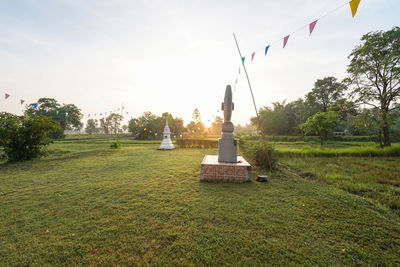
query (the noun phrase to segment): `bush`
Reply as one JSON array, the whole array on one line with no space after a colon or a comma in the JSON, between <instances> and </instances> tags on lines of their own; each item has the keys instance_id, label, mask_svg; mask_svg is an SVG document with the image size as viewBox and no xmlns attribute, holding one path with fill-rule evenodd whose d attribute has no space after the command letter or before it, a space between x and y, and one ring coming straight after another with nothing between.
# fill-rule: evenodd
<instances>
[{"instance_id":1,"label":"bush","mask_svg":"<svg viewBox=\"0 0 400 267\"><path fill-rule=\"evenodd\" d=\"M279 142L295 142L299 141L312 142L319 142L319 137L317 136L265 136L266 141ZM340 141L349 141L368 142L375 141L372 137L368 136L331 136L327 139L329 140ZM241 136L240 140L261 140L261 136L250 136L246 135L248 136Z\"/></svg>"},{"instance_id":2,"label":"bush","mask_svg":"<svg viewBox=\"0 0 400 267\"><path fill-rule=\"evenodd\" d=\"M121 142L117 141L113 143L113 145L112 143L110 147L115 149L119 149L120 147L120 143Z\"/></svg>"},{"instance_id":3,"label":"bush","mask_svg":"<svg viewBox=\"0 0 400 267\"><path fill-rule=\"evenodd\" d=\"M244 156L251 161L257 166L261 167L267 170L269 170L268 158L263 145L262 142L248 142L244 140L240 139L239 144L240 149ZM272 169L275 169L277 165L277 154L275 151L274 147L268 144L267 145L267 150Z\"/></svg>"},{"instance_id":4,"label":"bush","mask_svg":"<svg viewBox=\"0 0 400 267\"><path fill-rule=\"evenodd\" d=\"M200 139L178 139L177 138L176 143L180 148L218 148L218 140Z\"/></svg>"},{"instance_id":5,"label":"bush","mask_svg":"<svg viewBox=\"0 0 400 267\"><path fill-rule=\"evenodd\" d=\"M284 148L278 149L277 154L284 156L307 156L330 157L348 156L351 157L400 157L400 146L396 145L392 145L391 147L387 147L383 148L371 146L365 147L336 148L320 148L304 147L300 149L292 148Z\"/></svg>"},{"instance_id":6,"label":"bush","mask_svg":"<svg viewBox=\"0 0 400 267\"><path fill-rule=\"evenodd\" d=\"M44 147L53 141L47 137L49 133L52 133L60 130L60 124L49 117L43 116L19 116L4 112L0 114L0 147L3 147L3 153L2 158L6 158L9 162L28 160L47 155L47 153Z\"/></svg>"}]
</instances>

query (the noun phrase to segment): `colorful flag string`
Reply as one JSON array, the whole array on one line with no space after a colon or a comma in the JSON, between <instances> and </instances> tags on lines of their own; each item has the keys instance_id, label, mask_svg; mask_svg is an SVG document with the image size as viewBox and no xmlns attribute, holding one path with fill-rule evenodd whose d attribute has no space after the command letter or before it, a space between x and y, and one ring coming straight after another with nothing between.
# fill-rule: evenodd
<instances>
[{"instance_id":1,"label":"colorful flag string","mask_svg":"<svg viewBox=\"0 0 400 267\"><path fill-rule=\"evenodd\" d=\"M245 58L251 57L251 61L249 62L252 62L260 51L260 50L264 52L264 56L266 56L268 51L269 50L271 45L275 45L277 43L281 42L284 49L287 45L289 40L289 37L293 36L294 34L306 28L310 29L309 30L309 37L312 34L316 26L317 22L331 14L347 5L350 5L352 17L354 17L357 11L360 1L361 0L352 0L350 1L345 3L332 10L311 22L302 26L288 34L283 37L282 37L271 42L267 45L262 47L262 50L260 49L253 50L251 53L242 57L242 62L240 63L244 64L245 62Z\"/></svg>"},{"instance_id":2,"label":"colorful flag string","mask_svg":"<svg viewBox=\"0 0 400 267\"><path fill-rule=\"evenodd\" d=\"M129 114L129 113L123 105L122 106L114 109L112 109L108 112L90 113L82 113L80 114L76 113L72 113L72 115L76 116L80 115L83 119L84 116L89 117L95 118L93 117L102 117L108 114L117 113L122 114L120 115L125 115ZM15 96L8 92L6 92L2 90L0 90L1 94L3 95L4 99L8 101ZM27 101L24 99L20 98L19 101L20 105L22 105ZM53 110L48 107L44 108L45 112L49 112ZM36 110L38 107L37 103L33 103L33 108ZM58 114L59 116L60 110L55 110L57 116Z\"/></svg>"}]
</instances>

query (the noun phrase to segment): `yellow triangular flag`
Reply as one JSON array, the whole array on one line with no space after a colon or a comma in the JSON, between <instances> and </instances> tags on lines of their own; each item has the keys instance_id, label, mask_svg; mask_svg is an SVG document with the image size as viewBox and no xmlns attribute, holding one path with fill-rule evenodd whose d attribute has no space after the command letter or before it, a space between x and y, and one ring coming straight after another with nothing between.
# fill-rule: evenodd
<instances>
[{"instance_id":1,"label":"yellow triangular flag","mask_svg":"<svg viewBox=\"0 0 400 267\"><path fill-rule=\"evenodd\" d=\"M351 6L352 17L354 18L355 15L357 11L360 1L361 0L352 0L349 2L350 8Z\"/></svg>"}]
</instances>

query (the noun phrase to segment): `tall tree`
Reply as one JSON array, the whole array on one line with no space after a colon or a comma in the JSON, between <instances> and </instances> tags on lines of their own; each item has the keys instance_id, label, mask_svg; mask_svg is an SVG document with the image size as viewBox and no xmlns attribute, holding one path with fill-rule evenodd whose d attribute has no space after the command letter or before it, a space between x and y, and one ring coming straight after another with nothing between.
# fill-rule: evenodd
<instances>
[{"instance_id":1,"label":"tall tree","mask_svg":"<svg viewBox=\"0 0 400 267\"><path fill-rule=\"evenodd\" d=\"M201 121L201 116L199 111L196 107L192 115L193 120L194 118L195 123L197 123Z\"/></svg>"},{"instance_id":2,"label":"tall tree","mask_svg":"<svg viewBox=\"0 0 400 267\"><path fill-rule=\"evenodd\" d=\"M100 121L100 127L101 127L104 134L109 134L110 130L110 121L108 120L105 119L107 118L101 118Z\"/></svg>"},{"instance_id":3,"label":"tall tree","mask_svg":"<svg viewBox=\"0 0 400 267\"><path fill-rule=\"evenodd\" d=\"M222 128L223 120L220 116L216 116L215 119L215 120L212 124L210 128L210 134L217 135L217 134L221 134ZM236 131L237 133L237 129L235 129Z\"/></svg>"},{"instance_id":4,"label":"tall tree","mask_svg":"<svg viewBox=\"0 0 400 267\"><path fill-rule=\"evenodd\" d=\"M46 116L51 118L56 121L58 121L61 127L57 132L49 134L51 137L56 139L64 137L64 131L67 130L79 129L82 127L80 110L73 104L66 104L60 105L55 99L49 98L40 98L36 103L32 103L28 105L25 111L25 115L38 116Z\"/></svg>"},{"instance_id":5,"label":"tall tree","mask_svg":"<svg viewBox=\"0 0 400 267\"><path fill-rule=\"evenodd\" d=\"M376 108L374 109L365 109L363 110L353 118L351 122L354 127L361 133L364 135L369 135L374 139L378 141L381 147L383 147L382 136L382 125L380 124L381 120L379 118L380 113L378 109Z\"/></svg>"},{"instance_id":6,"label":"tall tree","mask_svg":"<svg viewBox=\"0 0 400 267\"><path fill-rule=\"evenodd\" d=\"M163 130L165 121L165 118L159 117L154 114L150 112L144 112L140 117L136 118L130 120L128 124L128 131L131 132L134 137L141 140L146 139L150 139L157 138L162 135Z\"/></svg>"},{"instance_id":7,"label":"tall tree","mask_svg":"<svg viewBox=\"0 0 400 267\"><path fill-rule=\"evenodd\" d=\"M96 119L89 119L87 122L86 126L85 131L89 134L97 133L98 129L97 126L98 128L98 120Z\"/></svg>"},{"instance_id":8,"label":"tall tree","mask_svg":"<svg viewBox=\"0 0 400 267\"><path fill-rule=\"evenodd\" d=\"M168 117L168 122L171 133L171 136L180 136L184 130L183 119L179 118L174 118L171 113L165 112L164 112L161 117L163 120L164 125L165 123L165 118Z\"/></svg>"},{"instance_id":9,"label":"tall tree","mask_svg":"<svg viewBox=\"0 0 400 267\"><path fill-rule=\"evenodd\" d=\"M110 132L115 134L115 135L119 132L122 120L123 120L123 116L119 114L113 113L106 118L106 121L109 126L109 130Z\"/></svg>"},{"instance_id":10,"label":"tall tree","mask_svg":"<svg viewBox=\"0 0 400 267\"><path fill-rule=\"evenodd\" d=\"M306 111L304 101L301 99L286 104L286 100L281 103L277 102L272 103L272 107L264 107L260 109L259 114L260 119L263 129L266 134L275 135L292 135L299 134L300 130L299 127L300 123L304 122L306 117L305 116ZM253 125L257 125L257 117L253 117L250 119Z\"/></svg>"},{"instance_id":11,"label":"tall tree","mask_svg":"<svg viewBox=\"0 0 400 267\"><path fill-rule=\"evenodd\" d=\"M380 31L368 33L360 39L364 42L355 48L349 56L350 60L347 70L350 75L348 82L356 87L352 90L352 96L356 97L356 102L370 105L378 109L380 114L379 118L383 136L383 146L391 146L389 131L390 123L388 116L391 109L395 108L395 103L400 97L400 27L395 27L390 30L385 32Z\"/></svg>"},{"instance_id":12,"label":"tall tree","mask_svg":"<svg viewBox=\"0 0 400 267\"><path fill-rule=\"evenodd\" d=\"M306 103L313 114L318 111L327 112L328 108L334 106L338 100L342 97L343 93L343 85L337 81L335 77L330 76L322 79L319 79L315 82L314 87L311 92L306 95Z\"/></svg>"}]
</instances>

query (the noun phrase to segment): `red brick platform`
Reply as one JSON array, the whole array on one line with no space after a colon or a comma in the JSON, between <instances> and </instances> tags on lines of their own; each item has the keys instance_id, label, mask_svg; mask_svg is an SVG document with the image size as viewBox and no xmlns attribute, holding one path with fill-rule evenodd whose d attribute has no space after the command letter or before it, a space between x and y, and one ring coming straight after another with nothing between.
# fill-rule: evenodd
<instances>
[{"instance_id":1,"label":"red brick platform","mask_svg":"<svg viewBox=\"0 0 400 267\"><path fill-rule=\"evenodd\" d=\"M226 163L218 162L218 155L205 155L201 164L201 181L247 181L251 180L251 166L243 157L239 156L237 157L238 163Z\"/></svg>"}]
</instances>

